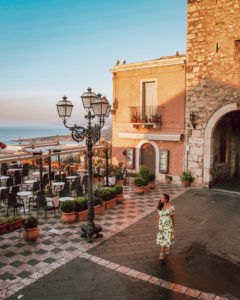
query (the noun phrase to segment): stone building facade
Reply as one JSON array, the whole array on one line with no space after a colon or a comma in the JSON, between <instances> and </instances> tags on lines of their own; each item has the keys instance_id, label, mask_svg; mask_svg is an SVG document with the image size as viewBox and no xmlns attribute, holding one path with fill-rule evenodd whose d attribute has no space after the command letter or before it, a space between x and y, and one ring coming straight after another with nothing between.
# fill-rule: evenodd
<instances>
[{"instance_id":1,"label":"stone building facade","mask_svg":"<svg viewBox=\"0 0 240 300\"><path fill-rule=\"evenodd\" d=\"M206 185L218 178L224 179L239 176L240 170L240 53L240 0L188 0L187 42L186 65L186 97L185 120L185 170L191 170L195 178L195 184L200 185Z\"/></svg>"}]
</instances>

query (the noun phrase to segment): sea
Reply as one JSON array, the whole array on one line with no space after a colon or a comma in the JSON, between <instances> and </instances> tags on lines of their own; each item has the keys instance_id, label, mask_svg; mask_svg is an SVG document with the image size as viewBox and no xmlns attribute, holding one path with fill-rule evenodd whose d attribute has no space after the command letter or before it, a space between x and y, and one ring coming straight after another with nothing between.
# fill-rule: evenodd
<instances>
[{"instance_id":1,"label":"sea","mask_svg":"<svg viewBox=\"0 0 240 300\"><path fill-rule=\"evenodd\" d=\"M34 138L39 137L46 137L50 136L61 135L70 134L71 132L61 124L62 125L28 125L4 126L0 126L0 142L2 142L6 144L7 145L18 145L18 139Z\"/></svg>"}]
</instances>

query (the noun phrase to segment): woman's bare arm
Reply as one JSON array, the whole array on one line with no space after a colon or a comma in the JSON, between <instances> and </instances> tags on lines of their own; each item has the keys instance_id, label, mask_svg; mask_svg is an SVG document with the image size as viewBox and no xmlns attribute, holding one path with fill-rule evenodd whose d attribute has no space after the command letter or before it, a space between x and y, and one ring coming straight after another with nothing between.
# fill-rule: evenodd
<instances>
[{"instance_id":1,"label":"woman's bare arm","mask_svg":"<svg viewBox=\"0 0 240 300\"><path fill-rule=\"evenodd\" d=\"M160 217L158 213L157 218L157 222L156 229L159 230L159 217Z\"/></svg>"}]
</instances>

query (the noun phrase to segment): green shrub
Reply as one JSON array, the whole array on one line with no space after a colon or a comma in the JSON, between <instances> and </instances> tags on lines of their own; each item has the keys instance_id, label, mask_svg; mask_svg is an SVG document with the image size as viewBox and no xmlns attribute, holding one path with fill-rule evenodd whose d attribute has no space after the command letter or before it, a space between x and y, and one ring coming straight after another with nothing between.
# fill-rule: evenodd
<instances>
[{"instance_id":1,"label":"green shrub","mask_svg":"<svg viewBox=\"0 0 240 300\"><path fill-rule=\"evenodd\" d=\"M121 194L123 191L123 187L119 185L116 185L114 188L117 194Z\"/></svg>"},{"instance_id":2,"label":"green shrub","mask_svg":"<svg viewBox=\"0 0 240 300\"><path fill-rule=\"evenodd\" d=\"M181 176L180 177L182 182L187 181L189 181L191 184L194 180L194 178L192 176L191 171L187 171L182 173L184 174Z\"/></svg>"},{"instance_id":3,"label":"green shrub","mask_svg":"<svg viewBox=\"0 0 240 300\"><path fill-rule=\"evenodd\" d=\"M75 205L74 201L70 200L66 200L66 201L61 202L60 207L61 211L65 213L69 213L74 212L75 206Z\"/></svg>"},{"instance_id":4,"label":"green shrub","mask_svg":"<svg viewBox=\"0 0 240 300\"><path fill-rule=\"evenodd\" d=\"M20 216L10 216L9 218L8 216L7 222L9 223L20 220L21 219L23 218Z\"/></svg>"},{"instance_id":5,"label":"green shrub","mask_svg":"<svg viewBox=\"0 0 240 300\"><path fill-rule=\"evenodd\" d=\"M109 194L108 200L110 200L114 198L115 198L115 197L117 194L115 189L113 188L105 188L104 191L107 191Z\"/></svg>"},{"instance_id":6,"label":"green shrub","mask_svg":"<svg viewBox=\"0 0 240 300\"><path fill-rule=\"evenodd\" d=\"M134 185L137 187L144 186L144 182L143 178L139 177L138 177L134 179Z\"/></svg>"},{"instance_id":7,"label":"green shrub","mask_svg":"<svg viewBox=\"0 0 240 300\"><path fill-rule=\"evenodd\" d=\"M108 190L104 189L103 191L102 189L101 196L101 200L106 201L110 200L111 194L112 193Z\"/></svg>"},{"instance_id":8,"label":"green shrub","mask_svg":"<svg viewBox=\"0 0 240 300\"><path fill-rule=\"evenodd\" d=\"M38 224L38 219L34 216L29 216L24 222L24 227L28 229L33 228L35 228Z\"/></svg>"},{"instance_id":9,"label":"green shrub","mask_svg":"<svg viewBox=\"0 0 240 300\"><path fill-rule=\"evenodd\" d=\"M76 198L73 200L74 204L74 211L76 212L80 212L86 210L88 206L88 198L86 197L79 197L77 198Z\"/></svg>"},{"instance_id":10,"label":"green shrub","mask_svg":"<svg viewBox=\"0 0 240 300\"><path fill-rule=\"evenodd\" d=\"M155 179L155 174L154 173L150 173L149 176L149 182L153 182Z\"/></svg>"},{"instance_id":11,"label":"green shrub","mask_svg":"<svg viewBox=\"0 0 240 300\"><path fill-rule=\"evenodd\" d=\"M139 173L139 177L141 177L146 181L148 182L149 180L149 171L147 167L145 166L141 166Z\"/></svg>"}]
</instances>

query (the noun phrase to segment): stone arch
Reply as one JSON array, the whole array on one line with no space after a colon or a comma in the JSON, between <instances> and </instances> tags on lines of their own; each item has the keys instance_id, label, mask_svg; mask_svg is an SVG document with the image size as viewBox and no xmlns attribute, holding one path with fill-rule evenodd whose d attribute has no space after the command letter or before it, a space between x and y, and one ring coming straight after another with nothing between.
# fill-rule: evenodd
<instances>
[{"instance_id":1,"label":"stone arch","mask_svg":"<svg viewBox=\"0 0 240 300\"><path fill-rule=\"evenodd\" d=\"M222 107L217 111L216 111L210 119L206 127L204 137L204 161L203 178L203 182L204 184L208 184L211 180L211 173L210 173L213 157L213 132L219 121L223 116L230 112L238 110L237 103L232 103Z\"/></svg>"},{"instance_id":2,"label":"stone arch","mask_svg":"<svg viewBox=\"0 0 240 300\"><path fill-rule=\"evenodd\" d=\"M146 143L148 143L152 145L154 147L156 155L156 162L155 169L156 179L159 179L159 148L157 144L153 141L147 140L143 140L137 145L136 150L136 171L139 172L140 160L141 147Z\"/></svg>"}]
</instances>

